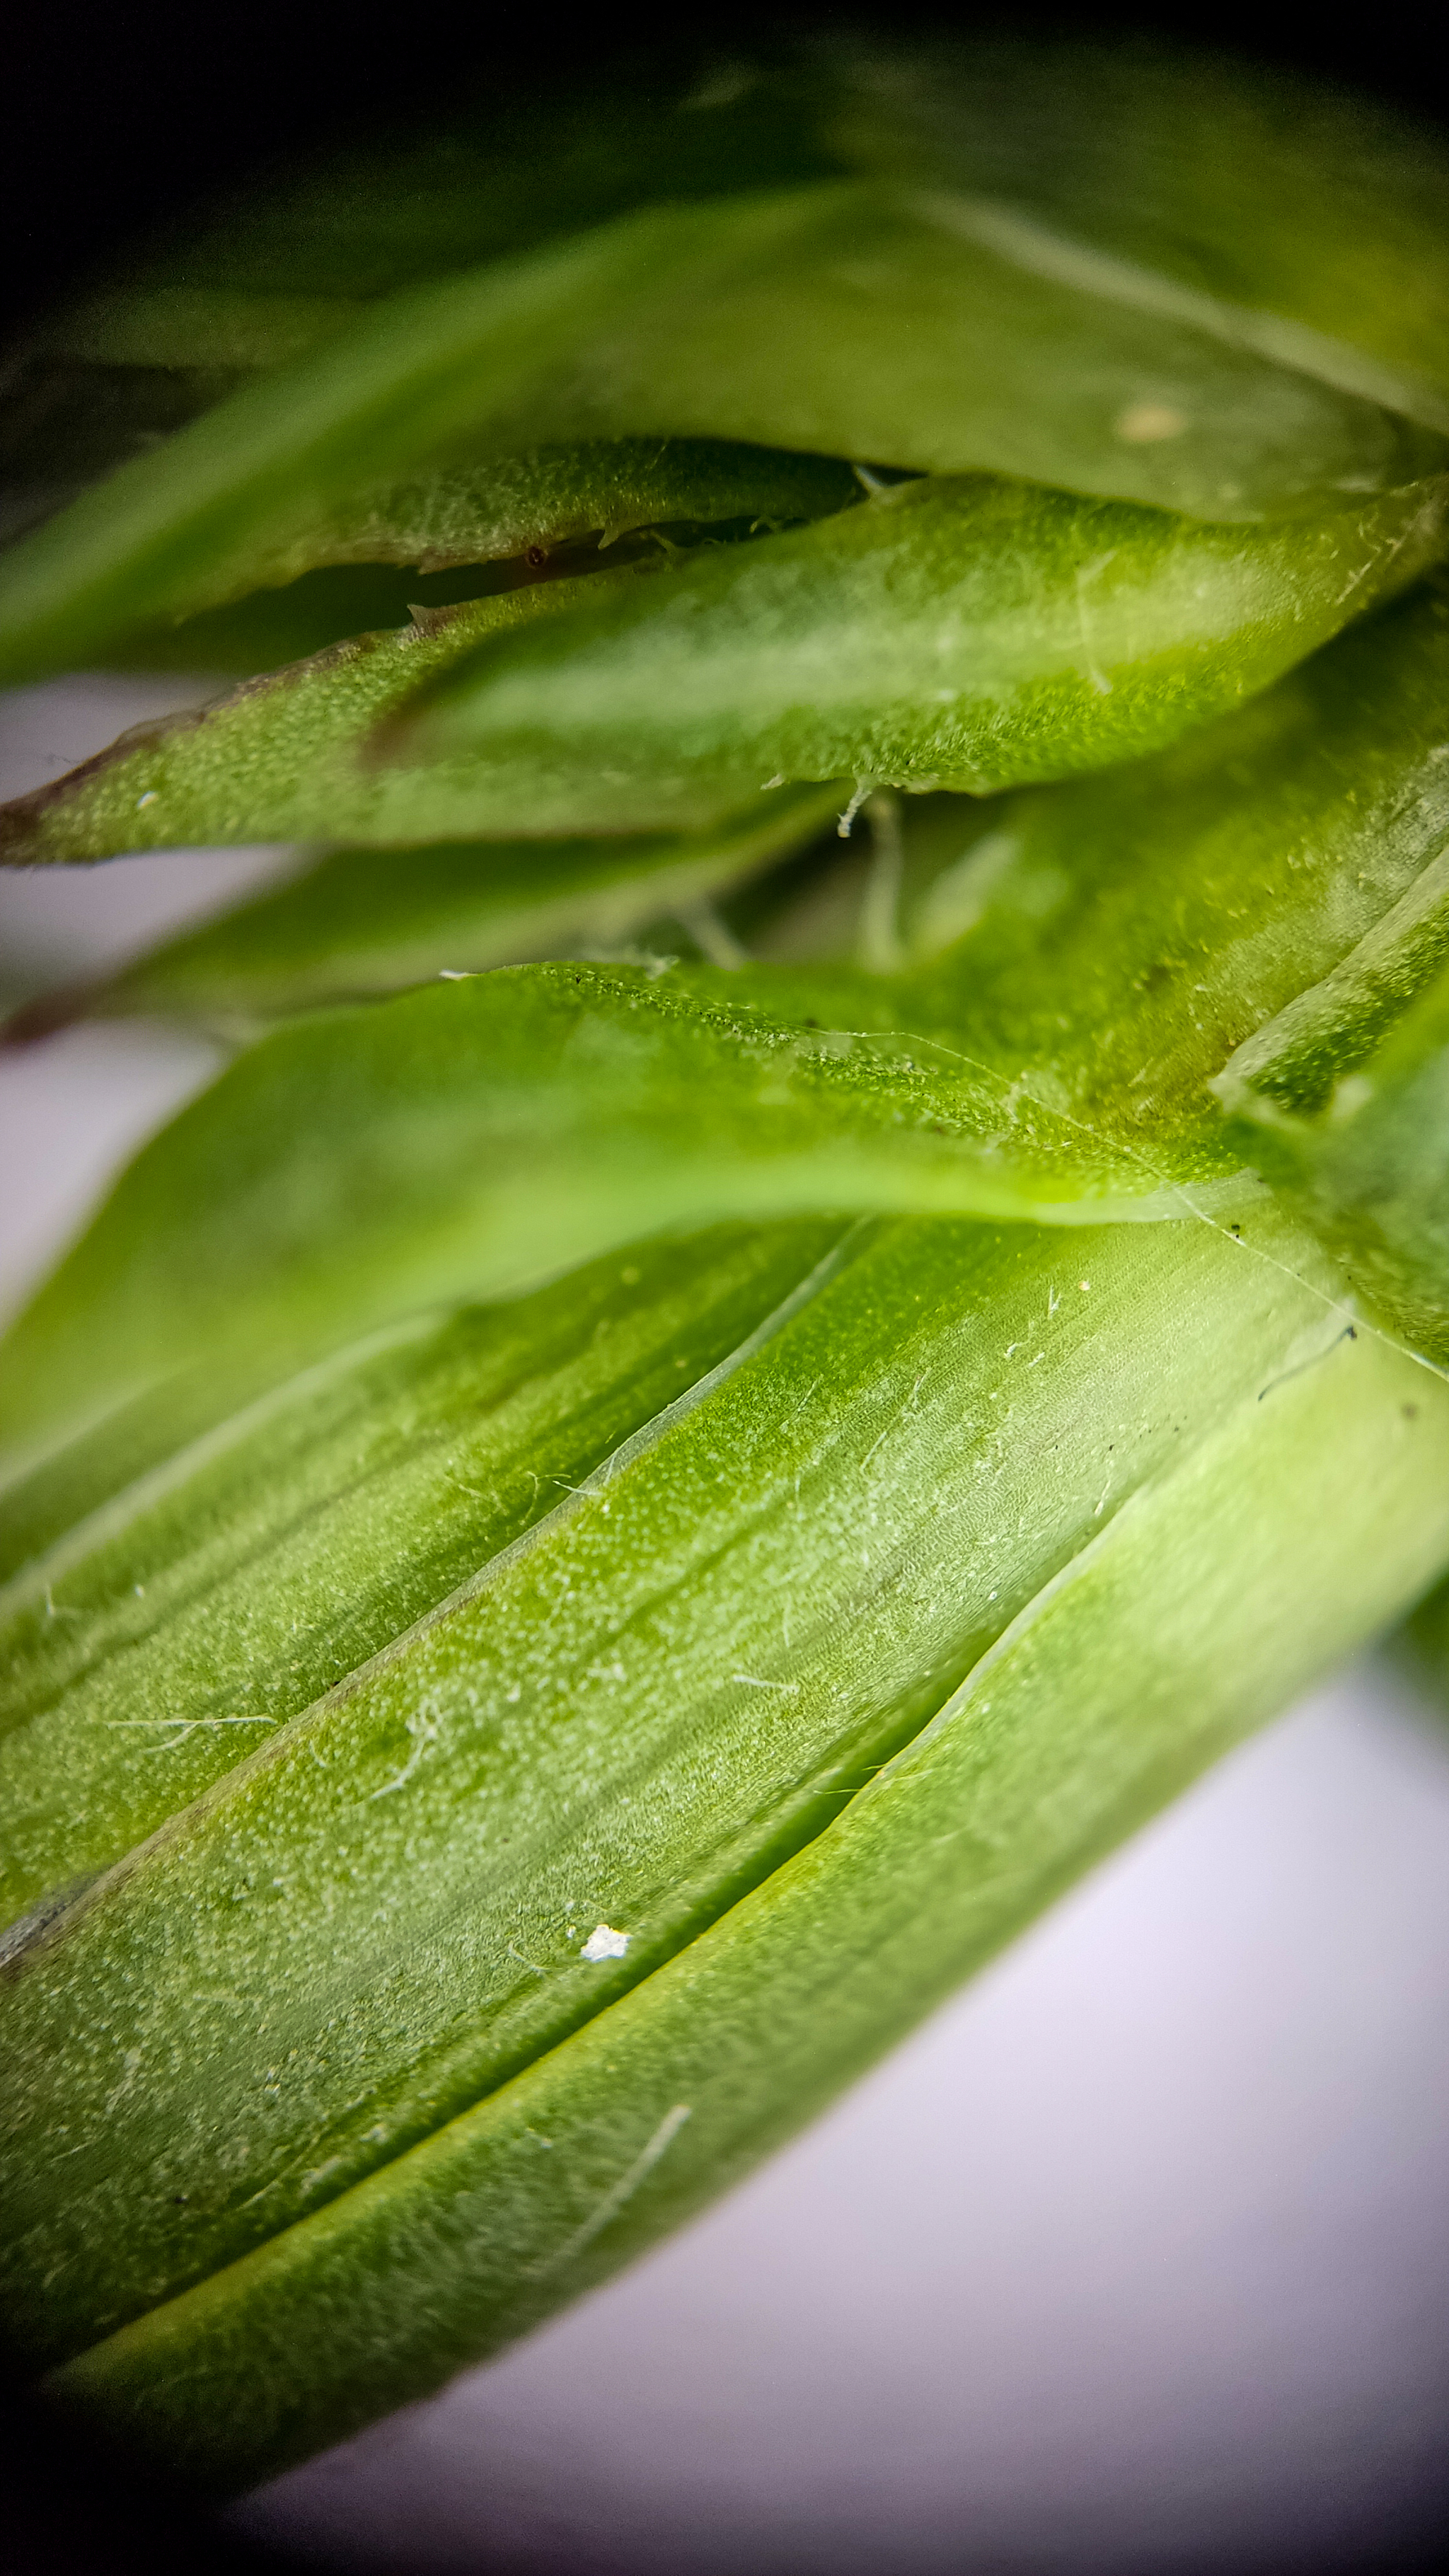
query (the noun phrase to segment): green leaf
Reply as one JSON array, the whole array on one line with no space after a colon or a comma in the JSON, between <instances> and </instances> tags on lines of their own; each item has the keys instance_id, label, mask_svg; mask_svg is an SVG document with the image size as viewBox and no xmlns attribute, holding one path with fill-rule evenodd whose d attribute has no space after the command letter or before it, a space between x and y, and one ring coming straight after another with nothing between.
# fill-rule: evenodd
<instances>
[{"instance_id":1,"label":"green leaf","mask_svg":"<svg viewBox=\"0 0 1449 2576\"><path fill-rule=\"evenodd\" d=\"M838 152L859 170L918 187L929 180L969 193L969 204L995 220L1023 263L1149 314L1197 328L1443 427L1449 388L1449 163L1441 132L1331 85L1153 41L1103 43L1032 41L841 50L835 59L844 103L829 132Z\"/></svg>"},{"instance_id":2,"label":"green leaf","mask_svg":"<svg viewBox=\"0 0 1449 2576\"><path fill-rule=\"evenodd\" d=\"M499 2346L605 2274L744 2170L997 1948L1075 1875L1249 1727L1391 1618L1449 1553L1449 1397L1411 1365L1370 1339L1340 1343L1316 1366L1253 1388L1044 1585L941 1709L793 1858L588 2024L482 2102L269 2243L85 2353L51 2381L54 2392L221 2489L238 2488L341 2435ZM99 2212L111 2156L144 2131L135 2086L121 2080L119 2149L85 2143L60 2189L73 2244L105 2241ZM260 1941L257 1901L224 1919L232 1957ZM1152 1268L1172 1235L1117 1237L1113 1249ZM186 2217L161 2217L164 2169L147 2168L159 2247ZM126 2036L145 2009L136 1981L125 1994ZM106 2034L106 2067L121 2067L122 2029ZM1231 1367L1238 1350L1225 1312L1218 1347ZM150 2151L165 2159L175 2132L156 2126ZM170 1915L173 1937L191 1938L185 1908ZM1100 1378L1086 1396L1088 1417L1100 1419ZM1143 1295L1160 1329L1172 1305ZM99 2029L102 1999L75 2000ZM87 2188L98 2196L87 2227L79 2214Z\"/></svg>"},{"instance_id":3,"label":"green leaf","mask_svg":"<svg viewBox=\"0 0 1449 2576\"><path fill-rule=\"evenodd\" d=\"M626 1438L735 1351L831 1247L840 1225L797 1226L638 1247L509 1306L419 1316L268 1391L119 1490L105 1486L105 1457L92 1460L103 1499L59 1536L11 1528L23 1569L0 1591L0 1796L8 1822L0 1873L0 1924L116 1861L275 1730L369 1659L544 1515Z\"/></svg>"},{"instance_id":4,"label":"green leaf","mask_svg":"<svg viewBox=\"0 0 1449 2576\"><path fill-rule=\"evenodd\" d=\"M405 848L435 838L476 838L479 797L455 789L421 796L410 779L401 798L359 764L372 725L404 704L430 672L455 660L483 635L567 610L579 595L649 577L643 567L593 575L588 582L537 583L455 608L424 610L403 630L356 636L299 665L249 682L203 709L137 728L49 789L0 807L0 857L22 865L170 845L186 814L191 846L253 840L263 811L278 819L277 837L326 842L356 838ZM716 829L728 816L721 795L681 790L663 828ZM535 820L525 778L511 780L519 830L553 838L546 823Z\"/></svg>"},{"instance_id":5,"label":"green leaf","mask_svg":"<svg viewBox=\"0 0 1449 2576\"><path fill-rule=\"evenodd\" d=\"M608 955L653 923L729 946L708 910L711 898L728 892L812 839L837 816L839 792L778 794L712 836L438 845L407 852L346 848L219 918L185 932L108 978L43 995L11 1018L3 1033L12 1042L51 1030L74 1017L143 1014L195 1017L234 1033L305 1007L392 992L437 976L547 956Z\"/></svg>"},{"instance_id":6,"label":"green leaf","mask_svg":"<svg viewBox=\"0 0 1449 2576\"><path fill-rule=\"evenodd\" d=\"M396 563L426 573L560 548L587 538L603 549L636 530L679 523L754 522L766 526L820 517L860 502L863 489L850 467L836 460L717 441L620 439L542 448L356 492L270 554L259 554L249 563L244 588L287 584L319 566ZM243 595L231 588L220 599Z\"/></svg>"},{"instance_id":7,"label":"green leaf","mask_svg":"<svg viewBox=\"0 0 1449 2576\"><path fill-rule=\"evenodd\" d=\"M1278 1049L1280 1025L1350 1050L1364 1044L1369 995L1380 1034L1409 997L1442 914L1442 851L1449 834L1449 770L1442 745L1449 678L1449 593L1440 581L1344 635L1253 705L1152 760L1078 784L1019 795L984 811L952 857L949 808L927 808L933 863L906 883L895 1007L911 1030L961 1046L1004 1078L1028 1077L1037 1095L1099 1137L1137 1146L1145 1165L1181 1172L1195 1145L1220 1132L1213 1103L1225 1065ZM1258 1140L1239 1133L1236 1142L1256 1161Z\"/></svg>"},{"instance_id":8,"label":"green leaf","mask_svg":"<svg viewBox=\"0 0 1449 2576\"><path fill-rule=\"evenodd\" d=\"M364 488L249 565L241 596L220 588L221 605L194 604L181 620L169 616L113 636L102 658L120 668L176 668L253 677L372 629L400 625L423 611L541 581L605 570L648 556L673 558L684 545L729 540L859 503L864 489L854 471L839 461L702 440L598 441L525 453L417 476L410 483Z\"/></svg>"},{"instance_id":9,"label":"green leaf","mask_svg":"<svg viewBox=\"0 0 1449 2576\"><path fill-rule=\"evenodd\" d=\"M1247 1222L1247 1248L1200 1224L1083 1233L1070 1248L1041 1231L923 1224L857 1229L758 1331L584 1488L243 1762L18 1952L3 2015L11 2104L3 2134L6 2315L56 2356L233 2259L497 2086L671 1954L806 1838L934 1711L988 1644L1134 1491L1189 1452L1228 1408L1323 1356L1345 1331L1333 1270L1267 1207ZM72 1737L43 1726L34 1771L58 1802L74 1773ZM147 1704L103 1668L89 1721ZM626 1956L603 1964L582 1949L599 1923L628 1932ZM258 1565L238 1596L289 1585L285 1554Z\"/></svg>"},{"instance_id":10,"label":"green leaf","mask_svg":"<svg viewBox=\"0 0 1449 2576\"><path fill-rule=\"evenodd\" d=\"M431 677L419 711L407 709L387 741L421 766L468 762L505 771L531 758L543 798L567 755L641 803L671 771L733 779L741 792L776 778L851 776L913 788L989 789L1096 767L1156 747L1258 690L1345 623L1345 614L1411 579L1442 549L1445 487L1423 486L1325 522L1231 531L1011 484L930 479L897 487L868 510L688 565L670 586L642 586L523 635L479 642L469 659Z\"/></svg>"},{"instance_id":11,"label":"green leaf","mask_svg":"<svg viewBox=\"0 0 1449 2576\"><path fill-rule=\"evenodd\" d=\"M871 504L794 532L711 550L667 574L633 571L529 589L444 612L398 635L370 637L134 738L0 813L0 853L16 863L92 857L137 848L322 835L388 843L489 834L702 828L784 782L845 777L975 790L1097 767L1165 742L1259 690L1370 604L1409 582L1443 549L1446 484L1419 485L1327 520L1232 530L991 480L900 484Z\"/></svg>"},{"instance_id":12,"label":"green leaf","mask_svg":"<svg viewBox=\"0 0 1449 2576\"><path fill-rule=\"evenodd\" d=\"M942 473L987 470L1207 516L1321 512L1348 492L1383 492L1443 465L1445 424L1419 429L1380 405L1214 333L1047 274L968 207L845 182L639 212L557 247L412 290L233 396L148 457L136 458L13 549L0 621L0 676L16 679L94 656L139 622L233 596L360 494L439 466L596 437L731 438ZM1141 432L1166 412L1184 425L1166 438Z\"/></svg>"},{"instance_id":13,"label":"green leaf","mask_svg":"<svg viewBox=\"0 0 1449 2576\"><path fill-rule=\"evenodd\" d=\"M1336 973L1237 1053L1217 1086L1226 1106L1237 1112L1257 1158L1285 1193L1299 1203L1373 1307L1431 1361L1449 1365L1449 970L1449 857L1446 852ZM1406 985L1415 998L1402 1008Z\"/></svg>"},{"instance_id":14,"label":"green leaf","mask_svg":"<svg viewBox=\"0 0 1449 2576\"><path fill-rule=\"evenodd\" d=\"M248 375L287 363L397 292L571 235L651 200L678 202L837 174L839 159L820 138L797 81L746 82L731 98L702 95L685 62L667 61L656 44L643 61L580 97L552 91L544 114L491 88L481 101L450 100L446 124L431 114L422 135L376 133L354 149L272 170L207 208L161 245L123 246L80 300L41 323L7 367L7 411L0 468L7 533L57 509L88 484L224 399ZM366 614L333 635L386 621Z\"/></svg>"},{"instance_id":15,"label":"green leaf","mask_svg":"<svg viewBox=\"0 0 1449 2576\"><path fill-rule=\"evenodd\" d=\"M1050 1109L1011 1099L967 1065L933 1070L887 1032L883 1045L727 1008L730 976L711 1005L648 971L545 965L434 986L391 1003L294 1022L253 1046L136 1158L87 1232L6 1336L0 1437L22 1463L130 1403L164 1400L173 1380L205 1362L223 1404L267 1352L286 1350L293 1364L429 1304L514 1293L648 1229L805 1214L907 1210L1091 1220L1114 1214L1176 1215L1182 1202L1108 1142L1096 1149Z\"/></svg>"},{"instance_id":16,"label":"green leaf","mask_svg":"<svg viewBox=\"0 0 1449 2576\"><path fill-rule=\"evenodd\" d=\"M983 807L938 799L905 806L907 858L919 827L931 859L902 914L908 964L889 976L834 964L660 971L553 966L508 971L278 1031L235 1064L140 1157L5 1347L4 1436L22 1452L118 1407L203 1403L179 1384L204 1358L223 1393L275 1345L291 1362L441 1300L513 1292L654 1226L811 1213L905 1211L1061 1219L1175 1214L1189 1185L1200 1208L1233 1217L1243 1162L1261 1160L1259 1136L1227 1125L1210 1085L1234 1051L1336 970L1376 925L1423 901L1449 822L1441 733L1449 628L1443 593L1431 589L1354 630L1247 711L1140 768Z\"/></svg>"}]
</instances>

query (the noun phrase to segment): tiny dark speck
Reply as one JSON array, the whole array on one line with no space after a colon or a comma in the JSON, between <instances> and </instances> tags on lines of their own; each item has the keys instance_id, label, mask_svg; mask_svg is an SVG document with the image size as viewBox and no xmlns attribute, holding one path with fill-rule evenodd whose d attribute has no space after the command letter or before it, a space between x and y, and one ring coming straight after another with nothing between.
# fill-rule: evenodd
<instances>
[{"instance_id":1,"label":"tiny dark speck","mask_svg":"<svg viewBox=\"0 0 1449 2576\"><path fill-rule=\"evenodd\" d=\"M1412 1422L1418 1418L1419 1409L1416 1403L1405 1403L1402 1407L1403 1418Z\"/></svg>"},{"instance_id":2,"label":"tiny dark speck","mask_svg":"<svg viewBox=\"0 0 1449 2576\"><path fill-rule=\"evenodd\" d=\"M529 546L526 550L526 560L529 566L536 568L546 563L548 559L547 549L540 545L535 544Z\"/></svg>"}]
</instances>

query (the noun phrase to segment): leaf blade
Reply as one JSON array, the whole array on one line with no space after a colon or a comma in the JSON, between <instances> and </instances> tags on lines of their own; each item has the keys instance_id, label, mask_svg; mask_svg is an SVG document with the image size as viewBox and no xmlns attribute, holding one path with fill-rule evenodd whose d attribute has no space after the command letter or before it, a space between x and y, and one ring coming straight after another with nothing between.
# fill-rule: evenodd
<instances>
[{"instance_id":1,"label":"leaf blade","mask_svg":"<svg viewBox=\"0 0 1449 2576\"><path fill-rule=\"evenodd\" d=\"M1232 1417L1219 1437L1111 1529L1025 1616L941 1720L822 1836L682 1954L527 2075L313 2219L69 2365L53 2389L228 2491L331 2441L515 2336L607 2273L751 2165L1053 1896L1071 1875L1362 1632L1385 1621L1449 1543L1440 1432L1408 1454L1400 1400L1411 1365L1363 1342ZM1245 1482L1275 1505L1262 1526L1240 1508ZM1065 1770L1060 1736L1063 1707L1073 1712Z\"/></svg>"},{"instance_id":2,"label":"leaf blade","mask_svg":"<svg viewBox=\"0 0 1449 2576\"><path fill-rule=\"evenodd\" d=\"M15 2083L5 2137L8 2311L55 2352L215 2269L508 2079L687 1942L743 1888L763 1880L921 1725L1005 1625L1137 1493L1211 1436L1224 1414L1344 1340L1333 1271L1267 1208L1246 1223L1247 1248L1193 1223L1060 1239L926 1223L868 1229L842 1243L770 1322L612 1468L223 1778L15 1957L3 2013ZM583 1946L596 1921L627 1930L627 1958L601 1967Z\"/></svg>"},{"instance_id":3,"label":"leaf blade","mask_svg":"<svg viewBox=\"0 0 1449 2576\"><path fill-rule=\"evenodd\" d=\"M1029 471L1056 485L1212 515L1320 508L1347 485L1383 489L1442 462L1442 437L1408 430L1379 406L1206 335L1060 284L891 193L849 181L625 216L576 241L408 291L191 423L155 458L138 457L14 549L0 625L0 673L21 678L95 652L139 617L174 614L247 586L248 567L299 541L331 505L446 460L450 450L488 451L576 437L725 437L888 462L929 472ZM1182 431L1141 441L1131 426L1144 403L1168 410Z\"/></svg>"},{"instance_id":4,"label":"leaf blade","mask_svg":"<svg viewBox=\"0 0 1449 2576\"><path fill-rule=\"evenodd\" d=\"M1175 738L1260 690L1370 604L1409 584L1443 550L1446 483L1417 486L1323 521L1227 530L1003 482L925 479L805 529L719 549L672 572L631 570L538 587L448 610L397 634L365 637L154 730L0 812L0 855L23 864L243 839L348 837L380 844L498 835L709 828L780 783L848 778L973 790L1098 768Z\"/></svg>"}]
</instances>

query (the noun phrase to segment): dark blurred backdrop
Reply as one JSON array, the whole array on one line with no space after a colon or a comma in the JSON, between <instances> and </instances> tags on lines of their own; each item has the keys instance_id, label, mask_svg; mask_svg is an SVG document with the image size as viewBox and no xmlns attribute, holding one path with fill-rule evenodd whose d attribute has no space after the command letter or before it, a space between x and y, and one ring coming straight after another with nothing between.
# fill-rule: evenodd
<instances>
[{"instance_id":1,"label":"dark blurred backdrop","mask_svg":"<svg viewBox=\"0 0 1449 2576\"><path fill-rule=\"evenodd\" d=\"M496 96L505 117L547 126L551 102L565 88L632 55L642 86L710 51L735 53L790 26L872 25L892 35L971 28L1148 30L1327 73L1425 115L1447 113L1443 8L1417 4L1363 13L1227 0L1221 5L1087 8L919 7L893 0L871 7L726 10L707 0L678 11L636 5L551 9L532 0L484 1L466 10L415 0L396 10L325 0L22 0L7 25L4 130L0 154L7 319L38 308L128 234L168 217L262 162L409 115L446 115L464 93Z\"/></svg>"}]
</instances>

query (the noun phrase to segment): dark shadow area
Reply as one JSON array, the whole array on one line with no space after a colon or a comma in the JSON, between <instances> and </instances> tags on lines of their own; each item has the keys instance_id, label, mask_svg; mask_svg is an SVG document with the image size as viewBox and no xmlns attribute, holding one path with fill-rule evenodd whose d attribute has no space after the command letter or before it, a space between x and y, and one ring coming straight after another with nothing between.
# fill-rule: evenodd
<instances>
[{"instance_id":1,"label":"dark shadow area","mask_svg":"<svg viewBox=\"0 0 1449 2576\"><path fill-rule=\"evenodd\" d=\"M85 2433L26 2392L11 2367L0 2382L0 2492L3 2496L3 2560L13 2576L93 2576L124 2564L143 2564L159 2576L185 2567L194 2576L261 2576L266 2569L284 2570L297 2563L234 2539L203 2510L136 2461Z\"/></svg>"},{"instance_id":2,"label":"dark shadow area","mask_svg":"<svg viewBox=\"0 0 1449 2576\"><path fill-rule=\"evenodd\" d=\"M703 8L666 21L636 0L604 12L540 11L486 1L466 14L423 4L400 16L342 13L313 1L152 0L101 11L92 0L32 0L7 26L7 128L0 180L4 211L6 324L22 320L100 264L128 237L165 225L269 164L283 169L301 153L353 145L411 118L424 129L485 100L515 144L545 136L564 99L621 74L638 96L799 30L880 27L893 36L1014 31L1144 33L1228 49L1346 82L1420 116L1444 116L1449 96L1441 13L1429 6L1402 6L1389 19L1304 13L1274 0L1265 5L1065 7Z\"/></svg>"},{"instance_id":3,"label":"dark shadow area","mask_svg":"<svg viewBox=\"0 0 1449 2576\"><path fill-rule=\"evenodd\" d=\"M198 2504L8 2383L0 2391L0 2481L7 2576L92 2576L134 2563L159 2576L347 2576L347 2556L301 2557L243 2540ZM1431 2485L1387 2503L1378 2530L1345 2535L1341 2547L1303 2549L1285 2529L1281 2551L1266 2558L1219 2548L1207 2559L1193 2550L1143 2560L1129 2554L1105 2563L1094 2550L1083 2561L1084 2576L1426 2576L1443 2563L1449 2534L1448 2472ZM545 2542L522 2553L469 2553L469 2576L635 2576L613 2547L557 2558ZM939 2548L915 2547L880 2576L1038 2576L1030 2559L988 2547L984 2554L944 2534ZM737 2576L797 2576L794 2556L752 2555ZM1039 2576L1064 2576L1074 2562L1055 2553ZM387 2576L414 2576L401 2558L388 2566Z\"/></svg>"}]
</instances>

